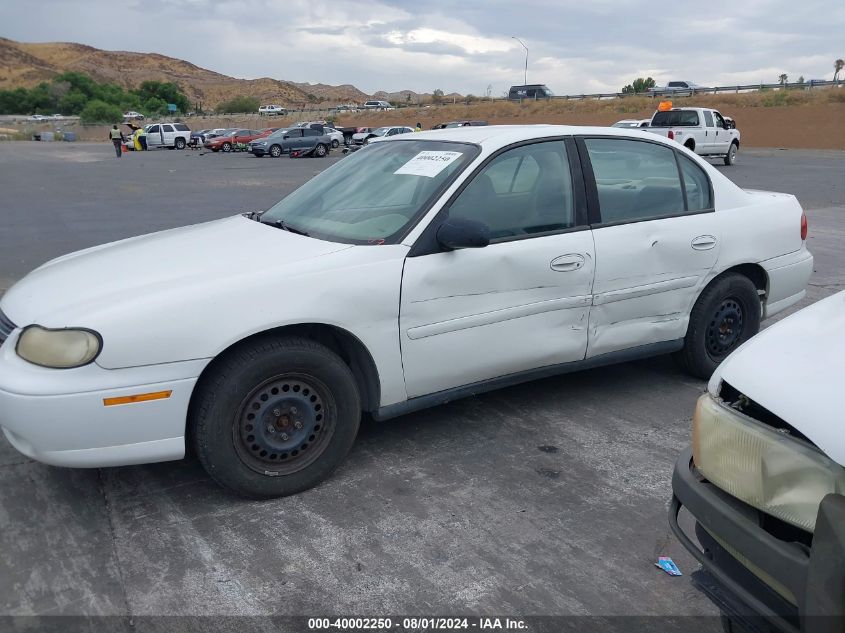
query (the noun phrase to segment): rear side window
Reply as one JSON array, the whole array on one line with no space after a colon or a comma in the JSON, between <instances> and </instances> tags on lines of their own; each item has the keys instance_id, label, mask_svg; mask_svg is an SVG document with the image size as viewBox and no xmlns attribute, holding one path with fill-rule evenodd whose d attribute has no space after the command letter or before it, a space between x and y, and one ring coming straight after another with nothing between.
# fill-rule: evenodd
<instances>
[{"instance_id":1,"label":"rear side window","mask_svg":"<svg viewBox=\"0 0 845 633\"><path fill-rule=\"evenodd\" d=\"M313 137L320 136L321 134L318 130L312 129L305 129L303 130L304 136Z\"/></svg>"},{"instance_id":2,"label":"rear side window","mask_svg":"<svg viewBox=\"0 0 845 633\"><path fill-rule=\"evenodd\" d=\"M162 130L165 132L172 132L174 127L168 124L164 124L163 126L162 124Z\"/></svg>"},{"instance_id":3,"label":"rear side window","mask_svg":"<svg viewBox=\"0 0 845 633\"><path fill-rule=\"evenodd\" d=\"M711 193L709 180L703 169L686 156L679 155L680 164L684 182L687 199L687 207L690 212L705 210L713 208L713 203Z\"/></svg>"},{"instance_id":4,"label":"rear side window","mask_svg":"<svg viewBox=\"0 0 845 633\"><path fill-rule=\"evenodd\" d=\"M585 139L597 186L602 223L628 222L677 215L685 212L684 196L674 150L660 144L624 139Z\"/></svg>"},{"instance_id":5,"label":"rear side window","mask_svg":"<svg viewBox=\"0 0 845 633\"><path fill-rule=\"evenodd\" d=\"M713 117L711 112L709 111L704 111L704 116L707 128L708 127L713 127L714 123L713 122Z\"/></svg>"},{"instance_id":6,"label":"rear side window","mask_svg":"<svg viewBox=\"0 0 845 633\"><path fill-rule=\"evenodd\" d=\"M174 128L178 131L190 131L189 127L183 124L175 124Z\"/></svg>"}]
</instances>

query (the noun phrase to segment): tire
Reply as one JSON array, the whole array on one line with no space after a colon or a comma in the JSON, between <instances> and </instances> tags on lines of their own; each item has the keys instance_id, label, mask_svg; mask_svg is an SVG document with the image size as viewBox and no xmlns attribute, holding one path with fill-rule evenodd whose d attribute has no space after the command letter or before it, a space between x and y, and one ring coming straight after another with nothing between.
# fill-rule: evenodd
<instances>
[{"instance_id":1,"label":"tire","mask_svg":"<svg viewBox=\"0 0 845 633\"><path fill-rule=\"evenodd\" d=\"M730 166L736 163L738 149L738 145L736 142L732 142L730 148L728 152L724 157L724 163L726 166Z\"/></svg>"},{"instance_id":2,"label":"tire","mask_svg":"<svg viewBox=\"0 0 845 633\"><path fill-rule=\"evenodd\" d=\"M275 158L277 158L281 156L282 152L281 147L278 145L272 145L269 151L270 155Z\"/></svg>"},{"instance_id":3,"label":"tire","mask_svg":"<svg viewBox=\"0 0 845 633\"><path fill-rule=\"evenodd\" d=\"M226 142L222 144L222 151L227 152L231 152L233 148L231 143L227 142Z\"/></svg>"},{"instance_id":4,"label":"tire","mask_svg":"<svg viewBox=\"0 0 845 633\"><path fill-rule=\"evenodd\" d=\"M698 298L692 310L683 349L677 354L677 358L685 369L694 376L704 379L709 379L716 367L734 350L759 331L761 316L761 302L755 286L748 277L735 273L729 273L716 279L707 286Z\"/></svg>"},{"instance_id":5,"label":"tire","mask_svg":"<svg viewBox=\"0 0 845 633\"><path fill-rule=\"evenodd\" d=\"M181 150L185 149L186 145L184 138L179 137L175 139L175 147L177 150Z\"/></svg>"},{"instance_id":6,"label":"tire","mask_svg":"<svg viewBox=\"0 0 845 633\"><path fill-rule=\"evenodd\" d=\"M340 144L338 140L337 139L333 139L331 142L331 147L334 149L338 148Z\"/></svg>"},{"instance_id":7,"label":"tire","mask_svg":"<svg viewBox=\"0 0 845 633\"><path fill-rule=\"evenodd\" d=\"M355 380L349 368L333 351L308 339L292 337L288 338L260 338L246 343L222 356L201 380L194 394L189 413L189 431L194 449L205 470L220 485L243 496L258 499L291 495L313 487L325 479L344 459L354 442L360 424L361 404Z\"/></svg>"},{"instance_id":8,"label":"tire","mask_svg":"<svg viewBox=\"0 0 845 633\"><path fill-rule=\"evenodd\" d=\"M314 155L318 157L323 157L327 155L328 151L327 147L321 143L316 145L314 149Z\"/></svg>"}]
</instances>

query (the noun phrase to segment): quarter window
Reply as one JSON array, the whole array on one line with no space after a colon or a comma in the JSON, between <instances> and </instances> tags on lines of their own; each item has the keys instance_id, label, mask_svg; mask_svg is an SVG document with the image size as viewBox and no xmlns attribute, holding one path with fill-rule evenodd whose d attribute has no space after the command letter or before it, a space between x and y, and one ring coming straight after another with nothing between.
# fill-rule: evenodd
<instances>
[{"instance_id":1,"label":"quarter window","mask_svg":"<svg viewBox=\"0 0 845 633\"><path fill-rule=\"evenodd\" d=\"M713 205L710 188L709 180L704 170L687 157L679 154L681 170L683 176L687 200L687 207L690 212L711 209Z\"/></svg>"},{"instance_id":2,"label":"quarter window","mask_svg":"<svg viewBox=\"0 0 845 633\"><path fill-rule=\"evenodd\" d=\"M479 221L488 225L493 239L528 235L561 230L575 226L573 190L565 144L559 140L519 147L505 152L494 159L476 176L452 204L449 213L450 217L460 217Z\"/></svg>"},{"instance_id":3,"label":"quarter window","mask_svg":"<svg viewBox=\"0 0 845 633\"><path fill-rule=\"evenodd\" d=\"M597 186L602 223L625 222L676 215L685 212L684 198L675 153L671 148L655 143L621 139L585 139Z\"/></svg>"}]
</instances>

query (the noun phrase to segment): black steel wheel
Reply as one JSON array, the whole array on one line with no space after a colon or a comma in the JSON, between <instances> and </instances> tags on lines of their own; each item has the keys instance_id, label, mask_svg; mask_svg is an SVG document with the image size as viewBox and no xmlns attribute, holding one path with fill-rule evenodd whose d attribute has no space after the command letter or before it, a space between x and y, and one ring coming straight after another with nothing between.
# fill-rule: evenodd
<instances>
[{"instance_id":1,"label":"black steel wheel","mask_svg":"<svg viewBox=\"0 0 845 633\"><path fill-rule=\"evenodd\" d=\"M244 342L215 360L198 383L189 408L189 432L196 454L209 475L222 486L249 498L268 498L289 495L305 490L324 480L343 460L354 442L360 424L361 406L356 381L349 368L335 352L311 340L297 337L279 338L267 336Z\"/></svg>"},{"instance_id":2,"label":"black steel wheel","mask_svg":"<svg viewBox=\"0 0 845 633\"><path fill-rule=\"evenodd\" d=\"M727 273L713 280L699 296L692 310L683 349L676 355L687 371L700 378L708 379L719 364L733 351L759 331L762 309L762 305L755 284L747 277L737 273Z\"/></svg>"}]
</instances>

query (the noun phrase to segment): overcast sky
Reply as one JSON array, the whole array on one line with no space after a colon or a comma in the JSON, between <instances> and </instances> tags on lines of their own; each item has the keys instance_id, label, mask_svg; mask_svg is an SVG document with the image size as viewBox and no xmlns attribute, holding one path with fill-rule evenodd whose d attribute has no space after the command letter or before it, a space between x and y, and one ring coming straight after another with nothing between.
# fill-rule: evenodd
<instances>
[{"instance_id":1,"label":"overcast sky","mask_svg":"<svg viewBox=\"0 0 845 633\"><path fill-rule=\"evenodd\" d=\"M510 85L523 82L524 50L512 36L521 38L528 50L528 83L545 83L558 94L616 91L637 76L653 76L660 85L672 79L688 79L702 85L773 82L784 72L792 79L831 79L834 59L845 56L845 3L841 0L742 0L698 2L683 0L378 0L36 0L3 3L0 35L21 41L74 41L105 49L163 53L227 75L245 78L269 77L300 82L350 83L369 93L379 90L451 91L484 95L490 86L493 96L500 96Z\"/></svg>"}]
</instances>

